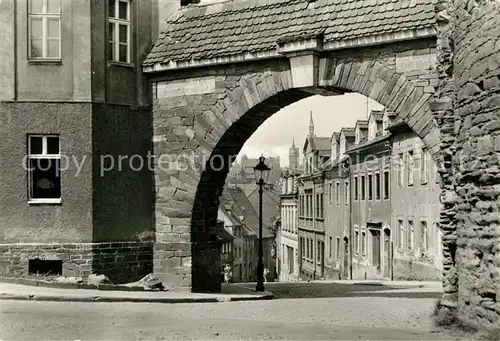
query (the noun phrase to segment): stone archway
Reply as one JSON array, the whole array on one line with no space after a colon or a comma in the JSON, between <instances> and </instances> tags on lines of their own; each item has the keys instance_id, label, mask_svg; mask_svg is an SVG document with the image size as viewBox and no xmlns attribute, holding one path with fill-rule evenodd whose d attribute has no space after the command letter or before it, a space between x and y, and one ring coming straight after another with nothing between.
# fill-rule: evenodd
<instances>
[{"instance_id":1,"label":"stone archway","mask_svg":"<svg viewBox=\"0 0 500 341\"><path fill-rule=\"evenodd\" d=\"M245 142L266 119L283 107L314 94L336 95L348 92L358 92L377 101L389 110L393 111L419 135L435 158L439 153L439 131L428 103L432 96L429 87L417 85L418 77L409 78L402 72L398 72L375 58L368 58L361 55L354 58L322 57L306 51L301 55L255 63L237 64L197 70L188 78L179 72L172 72L154 80L156 97L153 111L155 156L168 155L173 161L188 155L190 165L183 170L155 168L155 174L157 191L156 212L157 252L155 253L157 274L172 285L191 286L194 291L220 291L220 268L215 260L217 251L213 242L217 216L218 202L230 164ZM164 98L165 94L174 87L185 89L181 96ZM432 69L419 72L428 79L435 76Z\"/></svg>"}]
</instances>

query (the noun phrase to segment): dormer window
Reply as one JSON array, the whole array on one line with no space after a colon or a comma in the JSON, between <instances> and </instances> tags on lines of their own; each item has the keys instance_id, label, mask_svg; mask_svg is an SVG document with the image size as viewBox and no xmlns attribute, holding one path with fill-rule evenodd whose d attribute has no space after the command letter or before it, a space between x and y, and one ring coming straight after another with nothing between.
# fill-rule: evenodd
<instances>
[{"instance_id":1,"label":"dormer window","mask_svg":"<svg viewBox=\"0 0 500 341\"><path fill-rule=\"evenodd\" d=\"M344 135L341 137L340 144L340 155L343 155L345 153L346 149L346 139Z\"/></svg>"},{"instance_id":2,"label":"dormer window","mask_svg":"<svg viewBox=\"0 0 500 341\"><path fill-rule=\"evenodd\" d=\"M377 129L376 121L373 119L372 119L369 124L368 135L370 140L375 138Z\"/></svg>"},{"instance_id":3,"label":"dormer window","mask_svg":"<svg viewBox=\"0 0 500 341\"><path fill-rule=\"evenodd\" d=\"M359 127L357 130L356 128L355 143L355 144L359 144L361 141L361 137Z\"/></svg>"},{"instance_id":4,"label":"dormer window","mask_svg":"<svg viewBox=\"0 0 500 341\"><path fill-rule=\"evenodd\" d=\"M331 159L334 160L336 159L337 155L337 144L335 140L332 141L331 150L332 150L331 153Z\"/></svg>"}]
</instances>

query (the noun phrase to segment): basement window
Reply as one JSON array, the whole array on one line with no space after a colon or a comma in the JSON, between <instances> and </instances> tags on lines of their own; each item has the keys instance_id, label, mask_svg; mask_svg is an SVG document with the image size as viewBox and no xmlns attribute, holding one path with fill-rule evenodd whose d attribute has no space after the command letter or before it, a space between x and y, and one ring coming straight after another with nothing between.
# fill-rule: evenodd
<instances>
[{"instance_id":1,"label":"basement window","mask_svg":"<svg viewBox=\"0 0 500 341\"><path fill-rule=\"evenodd\" d=\"M28 146L27 167L29 183L29 203L59 203L61 199L61 178L60 159L61 161L59 136L52 136L30 135L28 138Z\"/></svg>"},{"instance_id":2,"label":"basement window","mask_svg":"<svg viewBox=\"0 0 500 341\"><path fill-rule=\"evenodd\" d=\"M29 274L46 275L62 275L62 260L41 260L36 258L31 260L30 258L28 266L29 270Z\"/></svg>"}]
</instances>

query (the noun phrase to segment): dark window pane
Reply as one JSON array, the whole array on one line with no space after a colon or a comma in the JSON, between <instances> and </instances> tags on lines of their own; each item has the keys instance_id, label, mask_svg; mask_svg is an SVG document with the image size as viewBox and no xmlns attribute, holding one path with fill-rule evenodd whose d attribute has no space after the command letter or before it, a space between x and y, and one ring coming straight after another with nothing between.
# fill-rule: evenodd
<instances>
[{"instance_id":1,"label":"dark window pane","mask_svg":"<svg viewBox=\"0 0 500 341\"><path fill-rule=\"evenodd\" d=\"M119 42L122 43L128 43L128 26L126 25L119 25Z\"/></svg>"},{"instance_id":2,"label":"dark window pane","mask_svg":"<svg viewBox=\"0 0 500 341\"><path fill-rule=\"evenodd\" d=\"M119 61L127 63L128 62L127 57L127 45L121 45L120 43L119 50Z\"/></svg>"},{"instance_id":3,"label":"dark window pane","mask_svg":"<svg viewBox=\"0 0 500 341\"><path fill-rule=\"evenodd\" d=\"M108 46L109 52L108 50L109 56L109 60L115 60L114 51L114 45L115 47L114 43L110 42Z\"/></svg>"},{"instance_id":4,"label":"dark window pane","mask_svg":"<svg viewBox=\"0 0 500 341\"><path fill-rule=\"evenodd\" d=\"M30 197L35 199L44 198L61 198L60 166L60 160L52 159L30 159Z\"/></svg>"},{"instance_id":5,"label":"dark window pane","mask_svg":"<svg viewBox=\"0 0 500 341\"><path fill-rule=\"evenodd\" d=\"M111 42L115 41L115 24L111 23L108 24L109 34L109 41Z\"/></svg>"},{"instance_id":6,"label":"dark window pane","mask_svg":"<svg viewBox=\"0 0 500 341\"><path fill-rule=\"evenodd\" d=\"M32 136L31 138L30 136L30 143L29 141L30 147L29 151L30 153L31 154L41 154L42 152L42 137L36 137Z\"/></svg>"},{"instance_id":7,"label":"dark window pane","mask_svg":"<svg viewBox=\"0 0 500 341\"><path fill-rule=\"evenodd\" d=\"M32 39L31 42L31 52L30 57L34 58L38 58L43 57L43 45L42 40L38 40Z\"/></svg>"},{"instance_id":8,"label":"dark window pane","mask_svg":"<svg viewBox=\"0 0 500 341\"><path fill-rule=\"evenodd\" d=\"M128 3L126 2L120 1L119 4L119 18L121 19L128 20L128 12L127 14Z\"/></svg>"},{"instance_id":9,"label":"dark window pane","mask_svg":"<svg viewBox=\"0 0 500 341\"><path fill-rule=\"evenodd\" d=\"M115 17L115 0L109 0L108 3L109 18L110 17Z\"/></svg>"},{"instance_id":10,"label":"dark window pane","mask_svg":"<svg viewBox=\"0 0 500 341\"><path fill-rule=\"evenodd\" d=\"M59 154L60 151L59 146L59 137L48 137L47 140L47 153L50 154Z\"/></svg>"}]
</instances>

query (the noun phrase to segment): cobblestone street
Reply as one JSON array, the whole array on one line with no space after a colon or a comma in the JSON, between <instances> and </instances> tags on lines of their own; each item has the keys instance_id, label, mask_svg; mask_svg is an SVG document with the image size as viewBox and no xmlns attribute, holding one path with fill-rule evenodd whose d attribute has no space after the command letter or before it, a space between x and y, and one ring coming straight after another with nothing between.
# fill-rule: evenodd
<instances>
[{"instance_id":1,"label":"cobblestone street","mask_svg":"<svg viewBox=\"0 0 500 341\"><path fill-rule=\"evenodd\" d=\"M230 303L174 304L69 303L2 301L0 340L118 340L173 340L177 339L204 340L264 339L271 340L359 340L463 340L438 330L433 326L430 316L435 299L418 299L377 297L336 297L330 298L281 299L269 301L235 302Z\"/></svg>"},{"instance_id":2,"label":"cobblestone street","mask_svg":"<svg viewBox=\"0 0 500 341\"><path fill-rule=\"evenodd\" d=\"M285 283L271 282L265 284L266 290L272 292L277 299L300 298L321 298L344 297L385 297L416 298L439 299L441 296L441 284L437 282L426 282L426 288L419 288L425 286L415 282L408 286L399 285L396 283L389 285L381 285L377 283L361 283L351 284L322 282L304 283ZM223 285L222 288L223 293L230 294L239 294L244 288L246 293L255 288L255 283L234 283L236 284Z\"/></svg>"}]
</instances>

